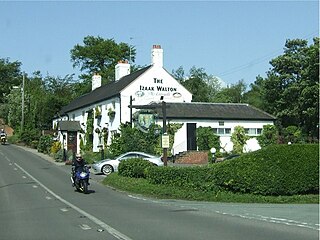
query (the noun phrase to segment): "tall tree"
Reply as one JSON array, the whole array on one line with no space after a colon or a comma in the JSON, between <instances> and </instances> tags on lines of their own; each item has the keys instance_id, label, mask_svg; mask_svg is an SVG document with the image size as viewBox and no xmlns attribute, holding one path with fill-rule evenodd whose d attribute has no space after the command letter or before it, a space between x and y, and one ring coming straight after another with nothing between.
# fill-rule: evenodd
<instances>
[{"instance_id":1,"label":"tall tree","mask_svg":"<svg viewBox=\"0 0 320 240\"><path fill-rule=\"evenodd\" d=\"M243 103L244 101L244 93L245 95L247 85L245 84L244 80L240 80L235 84L231 84L231 85L221 89L222 90L218 92L213 99L213 102L230 103Z\"/></svg>"},{"instance_id":2,"label":"tall tree","mask_svg":"<svg viewBox=\"0 0 320 240\"><path fill-rule=\"evenodd\" d=\"M123 60L129 60L134 63L136 52L135 48L125 43L121 43L117 44L113 39L104 39L100 37L88 36L83 39L83 45L78 44L70 51L71 55L71 60L73 63L73 67L80 67L80 71L84 72L80 77L84 82L84 86L88 85L91 79L91 76L95 73L99 73L102 77L103 83L107 83L114 80L114 68L118 61Z\"/></svg>"},{"instance_id":3,"label":"tall tree","mask_svg":"<svg viewBox=\"0 0 320 240\"><path fill-rule=\"evenodd\" d=\"M244 93L243 98L244 96L244 100L243 101L247 103L260 109L264 109L264 103L262 97L263 86L264 80L260 75L256 77L256 81L255 82L250 84L250 90Z\"/></svg>"},{"instance_id":4,"label":"tall tree","mask_svg":"<svg viewBox=\"0 0 320 240\"><path fill-rule=\"evenodd\" d=\"M189 72L189 76L185 76L183 68L179 67L177 70L172 72L174 77L185 87L193 94L192 102L211 102L215 95L220 91L221 87L222 81L216 77L207 74L203 68L196 68L194 65Z\"/></svg>"},{"instance_id":5,"label":"tall tree","mask_svg":"<svg viewBox=\"0 0 320 240\"><path fill-rule=\"evenodd\" d=\"M6 59L0 59L0 103L4 103L5 101L5 95L9 93L12 87L12 86L16 86L20 84L22 82L21 71L20 72L21 63L17 61L13 62L10 62L8 58Z\"/></svg>"},{"instance_id":6,"label":"tall tree","mask_svg":"<svg viewBox=\"0 0 320 240\"><path fill-rule=\"evenodd\" d=\"M292 125L302 128L304 134L314 137L318 137L319 96L319 38L315 38L313 45L308 46L307 41L299 39L287 40L284 49L284 54L279 56L271 61L272 69L267 72L267 77L264 81L263 88L263 92L264 110L274 115L279 118L284 128Z\"/></svg>"}]
</instances>

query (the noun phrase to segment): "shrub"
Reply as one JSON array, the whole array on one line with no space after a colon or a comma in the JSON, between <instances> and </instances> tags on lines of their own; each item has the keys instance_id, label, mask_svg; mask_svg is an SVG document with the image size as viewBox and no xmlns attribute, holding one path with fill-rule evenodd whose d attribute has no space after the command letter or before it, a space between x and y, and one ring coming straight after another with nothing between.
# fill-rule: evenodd
<instances>
[{"instance_id":1,"label":"shrub","mask_svg":"<svg viewBox=\"0 0 320 240\"><path fill-rule=\"evenodd\" d=\"M194 167L173 167L157 168L153 168L147 169L146 175L149 182L153 184L159 184L176 187L189 188L195 190L207 191L211 191L215 188L213 180L213 166L196 166Z\"/></svg>"},{"instance_id":2,"label":"shrub","mask_svg":"<svg viewBox=\"0 0 320 240\"><path fill-rule=\"evenodd\" d=\"M259 144L262 148L270 145L278 143L277 142L278 136L278 132L276 126L268 124L269 125L264 125L263 128L262 134L259 136L257 138Z\"/></svg>"},{"instance_id":3,"label":"shrub","mask_svg":"<svg viewBox=\"0 0 320 240\"><path fill-rule=\"evenodd\" d=\"M34 146L33 141L38 141L38 139L42 137L40 137L40 132L38 130L34 129L27 129L20 133L20 141L24 143L29 146Z\"/></svg>"},{"instance_id":4,"label":"shrub","mask_svg":"<svg viewBox=\"0 0 320 240\"><path fill-rule=\"evenodd\" d=\"M299 145L294 144L290 145L272 145L261 150L243 155L237 159L224 162L217 164L214 169L214 183L225 189L235 192L251 193L265 195L288 195L312 193L318 193L319 189L319 146L315 144L313 145Z\"/></svg>"},{"instance_id":5,"label":"shrub","mask_svg":"<svg viewBox=\"0 0 320 240\"><path fill-rule=\"evenodd\" d=\"M96 161L98 161L102 160L101 158L101 154L100 152L84 151L82 152L82 156L86 163L91 164Z\"/></svg>"},{"instance_id":6,"label":"shrub","mask_svg":"<svg viewBox=\"0 0 320 240\"><path fill-rule=\"evenodd\" d=\"M49 135L45 135L40 137L39 142L37 148L38 152L46 153L50 153L50 149L52 145L53 141L51 136Z\"/></svg>"},{"instance_id":7,"label":"shrub","mask_svg":"<svg viewBox=\"0 0 320 240\"><path fill-rule=\"evenodd\" d=\"M53 141L50 151L52 154L56 154L60 149L61 151L61 142L57 141L55 141L54 143Z\"/></svg>"},{"instance_id":8,"label":"shrub","mask_svg":"<svg viewBox=\"0 0 320 240\"><path fill-rule=\"evenodd\" d=\"M126 177L141 178L146 178L146 169L151 167L154 166L153 163L152 163L141 158L132 158L128 159L124 160L126 161L121 161L119 165L118 170L119 175Z\"/></svg>"},{"instance_id":9,"label":"shrub","mask_svg":"<svg viewBox=\"0 0 320 240\"><path fill-rule=\"evenodd\" d=\"M53 154L53 156L55 160L61 162L59 161L63 161L63 149L59 149L56 153Z\"/></svg>"}]
</instances>

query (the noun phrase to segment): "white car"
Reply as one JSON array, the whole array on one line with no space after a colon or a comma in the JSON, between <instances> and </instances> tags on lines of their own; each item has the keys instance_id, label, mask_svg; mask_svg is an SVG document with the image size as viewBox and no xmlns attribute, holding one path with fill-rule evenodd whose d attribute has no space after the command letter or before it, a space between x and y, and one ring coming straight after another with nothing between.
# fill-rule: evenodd
<instances>
[{"instance_id":1,"label":"white car","mask_svg":"<svg viewBox=\"0 0 320 240\"><path fill-rule=\"evenodd\" d=\"M92 169L96 172L102 173L106 175L108 175L112 173L112 172L116 172L118 171L118 167L121 161L131 158L142 158L152 163L157 166L163 166L163 162L161 157L159 157L149 154L142 152L128 152L121 155L115 159L105 159L95 163L92 165Z\"/></svg>"}]
</instances>

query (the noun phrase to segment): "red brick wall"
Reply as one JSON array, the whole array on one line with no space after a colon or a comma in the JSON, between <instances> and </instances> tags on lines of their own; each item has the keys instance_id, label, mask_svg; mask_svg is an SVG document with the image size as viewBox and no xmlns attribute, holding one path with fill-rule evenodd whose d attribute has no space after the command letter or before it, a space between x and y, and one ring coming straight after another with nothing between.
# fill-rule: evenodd
<instances>
[{"instance_id":1,"label":"red brick wall","mask_svg":"<svg viewBox=\"0 0 320 240\"><path fill-rule=\"evenodd\" d=\"M206 151L188 151L184 156L178 157L175 161L175 163L186 164L207 164L208 162L208 152Z\"/></svg>"}]
</instances>

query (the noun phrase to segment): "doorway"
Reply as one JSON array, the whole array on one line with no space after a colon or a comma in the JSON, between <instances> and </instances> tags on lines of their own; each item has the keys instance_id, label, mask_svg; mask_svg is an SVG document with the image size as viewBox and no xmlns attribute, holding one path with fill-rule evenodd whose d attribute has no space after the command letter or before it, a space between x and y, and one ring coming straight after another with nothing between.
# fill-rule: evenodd
<instances>
[{"instance_id":1,"label":"doorway","mask_svg":"<svg viewBox=\"0 0 320 240\"><path fill-rule=\"evenodd\" d=\"M196 133L196 123L187 123L187 150L197 150Z\"/></svg>"},{"instance_id":2,"label":"doorway","mask_svg":"<svg viewBox=\"0 0 320 240\"><path fill-rule=\"evenodd\" d=\"M77 153L77 132L75 131L68 131L67 136L68 136L67 139L67 150L69 151L71 150L74 154Z\"/></svg>"}]
</instances>

